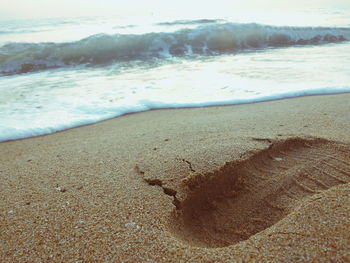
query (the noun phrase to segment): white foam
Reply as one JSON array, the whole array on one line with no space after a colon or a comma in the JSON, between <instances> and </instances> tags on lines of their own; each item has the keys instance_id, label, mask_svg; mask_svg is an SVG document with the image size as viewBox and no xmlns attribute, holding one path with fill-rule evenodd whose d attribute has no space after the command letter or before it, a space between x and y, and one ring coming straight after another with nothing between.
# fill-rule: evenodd
<instances>
[{"instance_id":1,"label":"white foam","mask_svg":"<svg viewBox=\"0 0 350 263\"><path fill-rule=\"evenodd\" d=\"M169 108L192 107L197 107L219 105L229 105L247 103L257 102L302 96L310 95L331 94L350 92L350 86L346 87L328 88L309 90L292 91L283 93L237 99L226 99L218 100L189 102L181 101L165 101L146 99L136 101L134 105L124 105L101 109L101 108L95 109L92 104L88 107L77 107L74 113L67 108L67 111L58 115L54 112L49 112L46 117L41 113L37 115L31 114L30 119L24 119L10 120L3 117L0 129L0 141L4 141L24 138L48 134L67 129L79 126L93 123L122 115L126 113L139 112L154 109ZM32 118L39 118L44 121L38 122L33 122ZM63 118L56 118L61 115Z\"/></svg>"}]
</instances>

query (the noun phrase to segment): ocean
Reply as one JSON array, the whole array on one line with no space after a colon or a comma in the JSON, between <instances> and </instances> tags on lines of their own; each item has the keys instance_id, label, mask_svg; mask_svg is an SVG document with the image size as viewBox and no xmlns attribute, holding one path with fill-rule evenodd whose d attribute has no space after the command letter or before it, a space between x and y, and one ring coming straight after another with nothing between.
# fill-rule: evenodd
<instances>
[{"instance_id":1,"label":"ocean","mask_svg":"<svg viewBox=\"0 0 350 263\"><path fill-rule=\"evenodd\" d=\"M318 94L330 94L350 92L350 9L311 9L303 10L268 12L236 12L210 17L171 15L167 16L127 17L87 17L20 20L0 20L0 141L4 141L43 135L116 117L124 114L162 108L195 107L248 103Z\"/></svg>"}]
</instances>

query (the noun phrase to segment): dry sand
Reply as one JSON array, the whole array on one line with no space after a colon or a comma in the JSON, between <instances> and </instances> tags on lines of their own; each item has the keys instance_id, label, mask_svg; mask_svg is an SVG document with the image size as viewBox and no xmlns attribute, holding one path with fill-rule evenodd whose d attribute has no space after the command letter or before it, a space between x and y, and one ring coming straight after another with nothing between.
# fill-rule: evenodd
<instances>
[{"instance_id":1,"label":"dry sand","mask_svg":"<svg viewBox=\"0 0 350 263\"><path fill-rule=\"evenodd\" d=\"M350 94L335 95L307 97L245 105L188 109L160 110L128 115L97 124L69 130L51 135L0 144L0 262L350 262L350 109Z\"/></svg>"}]
</instances>

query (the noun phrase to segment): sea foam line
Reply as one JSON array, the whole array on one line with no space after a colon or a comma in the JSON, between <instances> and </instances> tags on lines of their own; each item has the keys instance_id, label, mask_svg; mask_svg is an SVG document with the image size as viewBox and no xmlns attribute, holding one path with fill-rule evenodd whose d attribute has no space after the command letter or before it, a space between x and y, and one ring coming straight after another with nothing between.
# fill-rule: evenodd
<instances>
[{"instance_id":1,"label":"sea foam line","mask_svg":"<svg viewBox=\"0 0 350 263\"><path fill-rule=\"evenodd\" d=\"M237 99L220 100L191 102L166 102L149 99L141 99L132 105L123 105L101 110L93 108L96 105L93 105L82 114L80 110L75 113L68 109L66 113L67 118L55 119L55 112L51 113L52 116L46 116L47 121L41 122L42 126L36 126L33 123L33 116L24 116L19 120L14 120L9 116L3 116L0 128L0 142L26 138L49 134L64 130L94 123L131 113L141 112L156 109L189 108L208 106L217 106L243 104L283 99L315 95L337 94L350 92L350 86L337 87L313 89L311 90L307 89L296 91L283 92L267 95L253 97L249 97ZM38 114L39 118L44 116Z\"/></svg>"}]
</instances>

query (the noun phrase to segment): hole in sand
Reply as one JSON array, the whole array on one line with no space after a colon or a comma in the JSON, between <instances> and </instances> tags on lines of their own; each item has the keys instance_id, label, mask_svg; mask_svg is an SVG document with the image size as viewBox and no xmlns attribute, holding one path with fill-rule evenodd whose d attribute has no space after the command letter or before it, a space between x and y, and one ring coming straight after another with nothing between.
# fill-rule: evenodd
<instances>
[{"instance_id":1,"label":"hole in sand","mask_svg":"<svg viewBox=\"0 0 350 263\"><path fill-rule=\"evenodd\" d=\"M173 212L170 224L170 228L176 237L189 245L204 247L224 247L245 240L276 223L288 215L300 202L303 198L328 189L339 184L350 182L350 147L347 145L322 139L309 139L293 138L286 140L273 142L268 148L253 154L248 158L242 161L235 161L227 164L219 170L203 176L190 177L184 183L189 189L188 197L181 203L181 209Z\"/></svg>"}]
</instances>

